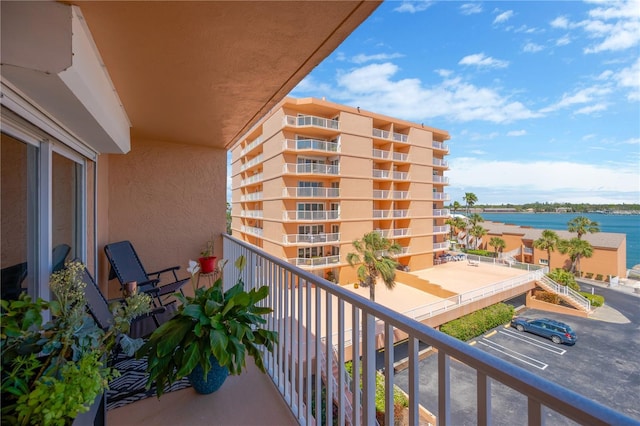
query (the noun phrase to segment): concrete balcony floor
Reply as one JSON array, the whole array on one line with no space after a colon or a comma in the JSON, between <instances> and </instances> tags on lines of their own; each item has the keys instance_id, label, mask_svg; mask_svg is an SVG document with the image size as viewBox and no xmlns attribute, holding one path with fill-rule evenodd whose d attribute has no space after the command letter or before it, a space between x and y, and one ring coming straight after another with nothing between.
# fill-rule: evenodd
<instances>
[{"instance_id":1,"label":"concrete balcony floor","mask_svg":"<svg viewBox=\"0 0 640 426\"><path fill-rule=\"evenodd\" d=\"M200 395L190 388L174 392L163 394L161 398L151 397L107 412L107 424L120 426L147 425L159 426L164 425L179 426L177 425L200 426L208 425L225 426L273 425L284 426L298 424L290 410L268 375L260 373L250 357L247 361L247 370L239 376L229 376L221 388L211 395Z\"/></svg>"}]
</instances>

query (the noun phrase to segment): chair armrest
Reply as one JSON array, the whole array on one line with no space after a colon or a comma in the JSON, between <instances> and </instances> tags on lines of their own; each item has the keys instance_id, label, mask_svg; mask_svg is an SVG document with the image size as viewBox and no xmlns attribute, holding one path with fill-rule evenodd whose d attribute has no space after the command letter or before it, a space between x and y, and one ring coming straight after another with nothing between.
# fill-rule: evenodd
<instances>
[{"instance_id":1,"label":"chair armrest","mask_svg":"<svg viewBox=\"0 0 640 426\"><path fill-rule=\"evenodd\" d=\"M147 275L151 276L152 275L156 275L158 276L163 273L168 272L173 272L178 270L182 267L178 266L174 266L172 267L167 268L157 271L148 273Z\"/></svg>"}]
</instances>

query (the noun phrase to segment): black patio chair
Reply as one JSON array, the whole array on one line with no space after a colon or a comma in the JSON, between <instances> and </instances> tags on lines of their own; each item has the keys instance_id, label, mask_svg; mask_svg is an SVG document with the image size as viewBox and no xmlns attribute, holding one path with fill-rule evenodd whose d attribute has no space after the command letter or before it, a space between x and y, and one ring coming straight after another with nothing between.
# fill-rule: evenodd
<instances>
[{"instance_id":1,"label":"black patio chair","mask_svg":"<svg viewBox=\"0 0 640 426\"><path fill-rule=\"evenodd\" d=\"M63 269L65 262L66 258L70 252L71 248L68 244L60 244L53 248L52 255L52 273L57 272Z\"/></svg>"},{"instance_id":2,"label":"black patio chair","mask_svg":"<svg viewBox=\"0 0 640 426\"><path fill-rule=\"evenodd\" d=\"M163 305L162 297L173 294L178 291L182 292L182 288L189 278L179 279L176 272L181 266L176 266L164 269L159 271L147 273L134 248L130 241L123 241L109 244L104 247L105 254L110 264L109 280L117 278L123 289L126 283L134 281L137 282L138 290L147 292L150 289L155 288L158 290L156 299L160 305ZM164 285L160 285L161 275L170 272L173 274L173 282Z\"/></svg>"},{"instance_id":3,"label":"black patio chair","mask_svg":"<svg viewBox=\"0 0 640 426\"><path fill-rule=\"evenodd\" d=\"M27 262L23 262L21 263L4 268L0 271L1 283L0 287L1 291L1 298L4 300L18 300L20 293L27 289L23 289L22 284L27 275Z\"/></svg>"}]
</instances>

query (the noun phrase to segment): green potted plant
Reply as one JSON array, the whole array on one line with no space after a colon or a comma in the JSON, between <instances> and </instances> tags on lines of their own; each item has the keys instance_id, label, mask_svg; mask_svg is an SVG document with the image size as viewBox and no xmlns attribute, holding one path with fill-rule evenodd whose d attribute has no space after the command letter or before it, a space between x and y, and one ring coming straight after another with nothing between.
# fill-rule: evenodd
<instances>
[{"instance_id":1,"label":"green potted plant","mask_svg":"<svg viewBox=\"0 0 640 426\"><path fill-rule=\"evenodd\" d=\"M119 373L106 365L106 359L117 340L131 343L127 348L131 355L142 343L142 339L123 338L128 331L131 319L150 311L151 299L147 294L136 294L126 299L126 304L117 303L111 307L114 315L113 325L107 330L101 330L87 312L84 289L87 284L83 280L84 265L79 262L67 263L66 268L51 275L50 286L53 296L52 301L34 300L24 292L17 300L2 300L0 342L2 361L1 385L2 403L2 423L30 425L69 425L77 415L87 411L94 402L108 387L109 380ZM48 309L53 319L45 323L42 313Z\"/></svg>"},{"instance_id":2,"label":"green potted plant","mask_svg":"<svg viewBox=\"0 0 640 426\"><path fill-rule=\"evenodd\" d=\"M191 261L188 270L191 274L194 296L175 295L180 304L174 317L155 330L144 345L137 352L137 358L147 357L148 387L155 382L158 398L162 395L166 384L187 376L198 393L212 393L221 386L228 374L239 375L246 366L245 359L247 354L253 357L256 365L261 371L265 372L261 351L261 346L273 352L274 344L278 342L278 333L261 327L267 322L262 316L272 312L271 308L263 306L260 302L268 296L269 289L266 285L246 292L241 277L230 290L224 291L221 272L213 285L200 287L198 278L199 268L197 262ZM234 265L241 270L246 262L244 256L239 256ZM225 262L221 262L218 271L222 271Z\"/></svg>"},{"instance_id":3,"label":"green potted plant","mask_svg":"<svg viewBox=\"0 0 640 426\"><path fill-rule=\"evenodd\" d=\"M214 245L215 241L212 233L211 239L207 241L205 246L203 250L201 251L199 259L200 269L201 273L208 274L213 273L216 269L216 261L218 259L214 255Z\"/></svg>"}]
</instances>

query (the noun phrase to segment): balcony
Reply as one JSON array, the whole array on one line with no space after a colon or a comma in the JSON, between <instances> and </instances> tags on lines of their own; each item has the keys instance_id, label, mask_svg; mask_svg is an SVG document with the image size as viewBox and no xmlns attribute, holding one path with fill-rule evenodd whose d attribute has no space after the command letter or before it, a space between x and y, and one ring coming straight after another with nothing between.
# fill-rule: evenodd
<instances>
[{"instance_id":1,"label":"balcony","mask_svg":"<svg viewBox=\"0 0 640 426\"><path fill-rule=\"evenodd\" d=\"M262 199L263 197L263 193L261 190L260 192L256 192L242 195L240 198L240 201L257 201Z\"/></svg>"},{"instance_id":2,"label":"balcony","mask_svg":"<svg viewBox=\"0 0 640 426\"><path fill-rule=\"evenodd\" d=\"M375 178L384 179L388 179L390 176L390 172L387 170L377 169L373 169L372 172L372 176Z\"/></svg>"},{"instance_id":3,"label":"balcony","mask_svg":"<svg viewBox=\"0 0 640 426\"><path fill-rule=\"evenodd\" d=\"M296 164L292 163L288 163L283 165L283 174L295 174L299 175L306 174L339 175L339 165L331 165L315 163L302 163Z\"/></svg>"},{"instance_id":4,"label":"balcony","mask_svg":"<svg viewBox=\"0 0 640 426\"><path fill-rule=\"evenodd\" d=\"M242 210L241 213L241 217L252 218L263 218L263 210Z\"/></svg>"},{"instance_id":5,"label":"balcony","mask_svg":"<svg viewBox=\"0 0 640 426\"><path fill-rule=\"evenodd\" d=\"M389 159L391 156L391 152L386 150L374 149L373 148L372 155L375 158L385 159Z\"/></svg>"},{"instance_id":6,"label":"balcony","mask_svg":"<svg viewBox=\"0 0 640 426\"><path fill-rule=\"evenodd\" d=\"M408 172L404 172L394 171L392 177L396 180L408 180Z\"/></svg>"},{"instance_id":7,"label":"balcony","mask_svg":"<svg viewBox=\"0 0 640 426\"><path fill-rule=\"evenodd\" d=\"M436 251L446 251L450 249L450 242L448 241L444 241L446 242L435 243L434 241L433 246L433 250Z\"/></svg>"},{"instance_id":8,"label":"balcony","mask_svg":"<svg viewBox=\"0 0 640 426\"><path fill-rule=\"evenodd\" d=\"M283 189L283 197L306 198L335 198L339 197L340 192L338 188L310 187L287 187Z\"/></svg>"},{"instance_id":9,"label":"balcony","mask_svg":"<svg viewBox=\"0 0 640 426\"><path fill-rule=\"evenodd\" d=\"M310 211L296 210L292 211L283 211L283 221L327 221L336 220L340 218L339 211L335 210L324 211Z\"/></svg>"},{"instance_id":10,"label":"balcony","mask_svg":"<svg viewBox=\"0 0 640 426\"><path fill-rule=\"evenodd\" d=\"M409 236L410 234L410 228L397 228L395 229L387 229L385 230L381 229L377 229L373 231L377 233L383 237L389 239L393 238Z\"/></svg>"},{"instance_id":11,"label":"balcony","mask_svg":"<svg viewBox=\"0 0 640 426\"><path fill-rule=\"evenodd\" d=\"M337 120L314 116L306 115L300 115L298 116L285 116L284 120L286 126L295 127L319 127L329 129L339 130L339 121Z\"/></svg>"},{"instance_id":12,"label":"balcony","mask_svg":"<svg viewBox=\"0 0 640 426\"><path fill-rule=\"evenodd\" d=\"M338 264L340 260L339 254L334 256L319 257L305 258L293 258L289 259L289 263L295 266L305 269L322 268L330 266L334 266Z\"/></svg>"},{"instance_id":13,"label":"balcony","mask_svg":"<svg viewBox=\"0 0 640 426\"><path fill-rule=\"evenodd\" d=\"M388 199L390 195L391 191L387 190L373 190L373 198L376 199Z\"/></svg>"},{"instance_id":14,"label":"balcony","mask_svg":"<svg viewBox=\"0 0 640 426\"><path fill-rule=\"evenodd\" d=\"M262 137L258 137L250 143L244 147L241 151L241 156L244 156L262 143Z\"/></svg>"},{"instance_id":15,"label":"balcony","mask_svg":"<svg viewBox=\"0 0 640 426\"><path fill-rule=\"evenodd\" d=\"M450 199L450 195L448 193L440 192L435 192L435 191L431 194L433 194L433 200L435 200L446 201Z\"/></svg>"},{"instance_id":16,"label":"balcony","mask_svg":"<svg viewBox=\"0 0 640 426\"><path fill-rule=\"evenodd\" d=\"M433 233L436 234L446 234L450 233L450 226L448 225L444 225L442 226L434 226L433 229Z\"/></svg>"},{"instance_id":17,"label":"balcony","mask_svg":"<svg viewBox=\"0 0 640 426\"><path fill-rule=\"evenodd\" d=\"M240 185L244 186L259 182L263 180L263 173L257 173L248 178L242 179Z\"/></svg>"},{"instance_id":18,"label":"balcony","mask_svg":"<svg viewBox=\"0 0 640 426\"><path fill-rule=\"evenodd\" d=\"M433 216L436 217L449 217L450 215L450 210L448 209L434 209L433 212Z\"/></svg>"},{"instance_id":19,"label":"balcony","mask_svg":"<svg viewBox=\"0 0 640 426\"><path fill-rule=\"evenodd\" d=\"M396 161L404 162L408 161L408 154L398 152L394 152L393 155L393 159Z\"/></svg>"},{"instance_id":20,"label":"balcony","mask_svg":"<svg viewBox=\"0 0 640 426\"><path fill-rule=\"evenodd\" d=\"M244 171L256 165L261 163L263 160L263 154L260 154L255 157L241 166L240 171Z\"/></svg>"},{"instance_id":21,"label":"balcony","mask_svg":"<svg viewBox=\"0 0 640 426\"><path fill-rule=\"evenodd\" d=\"M434 141L432 143L432 147L433 149L443 151L448 153L449 151L449 147L444 142Z\"/></svg>"},{"instance_id":22,"label":"balcony","mask_svg":"<svg viewBox=\"0 0 640 426\"><path fill-rule=\"evenodd\" d=\"M340 241L340 233L321 233L319 234L291 234L283 235L283 243L288 245L295 244L321 244Z\"/></svg>"},{"instance_id":23,"label":"balcony","mask_svg":"<svg viewBox=\"0 0 640 426\"><path fill-rule=\"evenodd\" d=\"M433 163L432 161L433 166L438 167L442 167L446 168L448 167L448 163L446 160L438 158L433 158Z\"/></svg>"},{"instance_id":24,"label":"balcony","mask_svg":"<svg viewBox=\"0 0 640 426\"><path fill-rule=\"evenodd\" d=\"M295 139L297 140L286 139L283 144L283 150L304 151L321 151L334 153L339 151L339 144L335 142L325 141L327 140L309 139Z\"/></svg>"},{"instance_id":25,"label":"balcony","mask_svg":"<svg viewBox=\"0 0 640 426\"><path fill-rule=\"evenodd\" d=\"M522 412L512 414L514 422L527 421L530 426L567 418L579 424L635 424L633 419L533 374L517 366L449 336L393 310L378 304L263 252L257 248L226 235L223 240L225 257L234 259L243 254L252 263L240 273L228 265L224 275L225 287L229 287L241 275L247 286L270 285L271 291L267 304L274 310L267 318L267 325L278 332L280 340L273 353L265 353L265 365L274 386L300 424L318 424L312 415L311 406L323 402L328 406L335 404L336 410L326 410L327 423L375 425L375 375L378 350L384 349L385 405L392 408L392 392L394 381L394 335L401 335L408 343L408 367L409 425L419 425L420 378L427 374L438 382L436 418L439 424L449 424L452 411L459 410L451 393L454 370L462 366L475 372L477 383L469 385L470 398L477 402L476 418L478 424L491 424L491 418L501 410L501 405L492 403L494 383L508 387L513 398L525 398ZM437 368L433 371L422 371L419 362L419 346L421 342L437 350ZM347 380L347 374L341 366L349 359L361 359L354 366L354 375L363 375L362 388L358 398L354 383ZM290 260L311 268L336 256L323 258ZM386 409L385 424L394 424L394 410ZM252 393L251 383L246 383L247 395ZM330 383L323 391L321 382ZM306 380L314 376L323 380ZM259 416L267 415L261 409Z\"/></svg>"},{"instance_id":26,"label":"balcony","mask_svg":"<svg viewBox=\"0 0 640 426\"><path fill-rule=\"evenodd\" d=\"M449 178L444 176L437 175L433 175L432 178L433 182L435 183L448 184L449 182Z\"/></svg>"},{"instance_id":27,"label":"balcony","mask_svg":"<svg viewBox=\"0 0 640 426\"><path fill-rule=\"evenodd\" d=\"M372 214L373 218L403 218L409 216L409 210L405 209L387 210L374 209Z\"/></svg>"},{"instance_id":28,"label":"balcony","mask_svg":"<svg viewBox=\"0 0 640 426\"><path fill-rule=\"evenodd\" d=\"M257 236L262 237L263 233L263 229L258 227L254 227L242 225L240 229L241 231L245 233L250 234Z\"/></svg>"},{"instance_id":29,"label":"balcony","mask_svg":"<svg viewBox=\"0 0 640 426\"><path fill-rule=\"evenodd\" d=\"M392 191L392 198L396 200L401 199L408 199L409 197L409 191Z\"/></svg>"}]
</instances>

